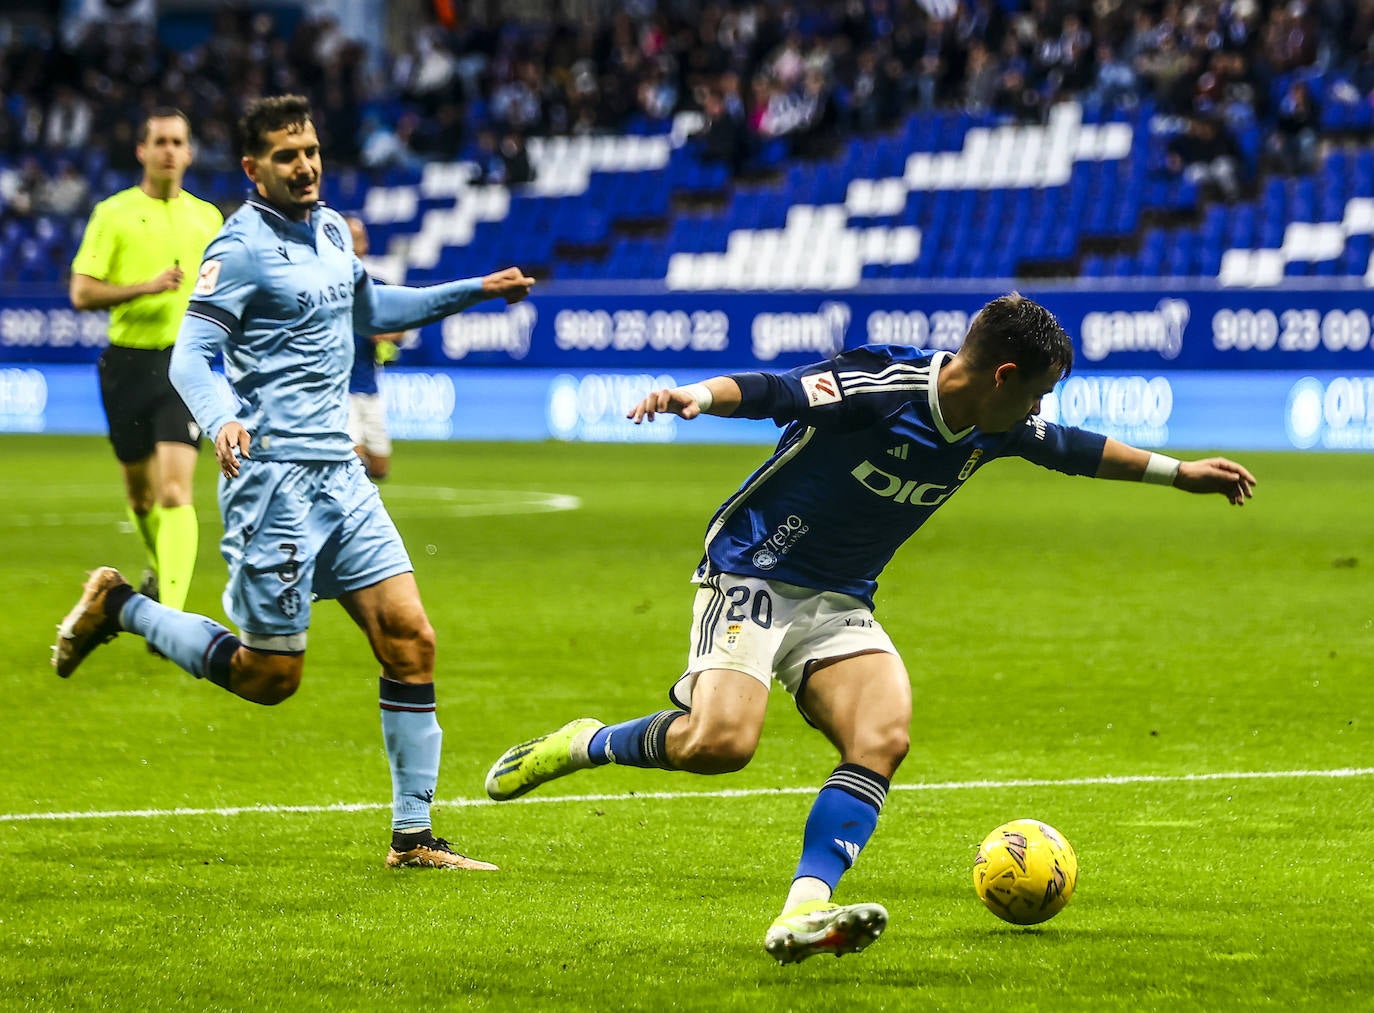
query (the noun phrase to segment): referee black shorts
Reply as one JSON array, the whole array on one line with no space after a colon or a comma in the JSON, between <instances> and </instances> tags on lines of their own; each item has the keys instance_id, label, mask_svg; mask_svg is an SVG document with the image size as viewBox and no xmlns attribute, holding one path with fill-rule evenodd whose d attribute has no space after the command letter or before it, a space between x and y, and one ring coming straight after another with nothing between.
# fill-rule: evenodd
<instances>
[{"instance_id":1,"label":"referee black shorts","mask_svg":"<svg viewBox=\"0 0 1374 1013\"><path fill-rule=\"evenodd\" d=\"M109 437L118 460L126 464L144 460L154 452L157 442L177 442L199 449L201 430L170 381L168 374L172 348L156 350L109 346L99 359L99 377L102 400L108 423Z\"/></svg>"}]
</instances>

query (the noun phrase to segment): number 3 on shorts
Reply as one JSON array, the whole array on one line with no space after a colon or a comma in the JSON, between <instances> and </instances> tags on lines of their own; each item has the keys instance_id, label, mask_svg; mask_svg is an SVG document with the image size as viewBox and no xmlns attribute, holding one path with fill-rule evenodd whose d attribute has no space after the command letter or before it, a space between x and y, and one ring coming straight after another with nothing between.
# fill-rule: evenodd
<instances>
[{"instance_id":1,"label":"number 3 on shorts","mask_svg":"<svg viewBox=\"0 0 1374 1013\"><path fill-rule=\"evenodd\" d=\"M296 580L299 575L300 562L297 558L298 547L295 543L284 543L279 544L279 548L287 557L285 562L281 564L278 570L278 576L282 583L290 584Z\"/></svg>"}]
</instances>

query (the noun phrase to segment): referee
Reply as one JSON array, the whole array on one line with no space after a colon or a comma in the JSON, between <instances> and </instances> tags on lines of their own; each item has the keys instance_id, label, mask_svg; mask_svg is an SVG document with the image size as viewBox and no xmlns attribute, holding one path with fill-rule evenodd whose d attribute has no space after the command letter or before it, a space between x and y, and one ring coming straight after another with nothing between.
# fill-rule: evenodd
<instances>
[{"instance_id":1,"label":"referee","mask_svg":"<svg viewBox=\"0 0 1374 1013\"><path fill-rule=\"evenodd\" d=\"M182 190L182 179L192 160L190 124L184 112L160 106L144 121L135 152L144 172L140 184L115 194L95 206L72 265L70 299L76 310L110 309L109 346L99 360L100 387L113 450L123 469L129 514L145 545L149 564L140 590L179 610L184 607L198 549L198 525L191 494L201 432L167 377L171 351L195 282L182 268L199 266L205 248L223 223L217 207Z\"/></svg>"}]
</instances>

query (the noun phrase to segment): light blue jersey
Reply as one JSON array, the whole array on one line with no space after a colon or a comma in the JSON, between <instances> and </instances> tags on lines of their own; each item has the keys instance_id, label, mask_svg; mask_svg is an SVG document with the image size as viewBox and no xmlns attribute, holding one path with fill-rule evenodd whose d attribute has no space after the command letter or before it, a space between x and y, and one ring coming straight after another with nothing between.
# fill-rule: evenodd
<instances>
[{"instance_id":1,"label":"light blue jersey","mask_svg":"<svg viewBox=\"0 0 1374 1013\"><path fill-rule=\"evenodd\" d=\"M481 299L482 279L469 279L421 289L373 285L351 247L345 219L328 207L318 206L305 222L292 221L260 197L250 197L228 221L207 249L173 355L171 379L202 428L212 439L227 421L238 420L252 436L252 457L265 461L346 461L354 454L348 431L348 383L354 357L354 330L366 335L418 327L459 311ZM210 372L209 363L220 350L238 406L226 405Z\"/></svg>"},{"instance_id":2,"label":"light blue jersey","mask_svg":"<svg viewBox=\"0 0 1374 1013\"><path fill-rule=\"evenodd\" d=\"M220 547L230 572L223 603L251 649L294 652L304 650L313 597L328 598L367 587L412 568L400 536L356 455L348 431L348 384L354 357L354 331L366 334L406 330L454 313L483 298L481 278L418 289L373 285L347 243L348 227L334 210L318 206L304 223L292 220L256 196L230 218L208 248L172 357L171 380L205 432L213 439L229 421L238 421L250 435L250 452L234 479L220 479L219 496L224 532ZM226 403L209 365L219 351L237 404Z\"/></svg>"}]
</instances>

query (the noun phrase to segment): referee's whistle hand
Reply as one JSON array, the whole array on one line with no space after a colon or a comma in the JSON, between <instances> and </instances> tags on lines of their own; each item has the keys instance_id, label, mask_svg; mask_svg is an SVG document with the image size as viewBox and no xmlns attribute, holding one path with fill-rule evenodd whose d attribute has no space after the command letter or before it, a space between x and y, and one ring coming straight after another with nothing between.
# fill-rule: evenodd
<instances>
[{"instance_id":1,"label":"referee's whistle hand","mask_svg":"<svg viewBox=\"0 0 1374 1013\"><path fill-rule=\"evenodd\" d=\"M240 468L240 459L249 457L251 436L240 423L231 421L222 427L216 437L215 444L216 458L222 473L227 478L232 479L238 475Z\"/></svg>"},{"instance_id":2,"label":"referee's whistle hand","mask_svg":"<svg viewBox=\"0 0 1374 1013\"><path fill-rule=\"evenodd\" d=\"M181 285L184 277L184 273L179 266L174 265L168 268L147 283L151 295L178 289Z\"/></svg>"}]
</instances>

